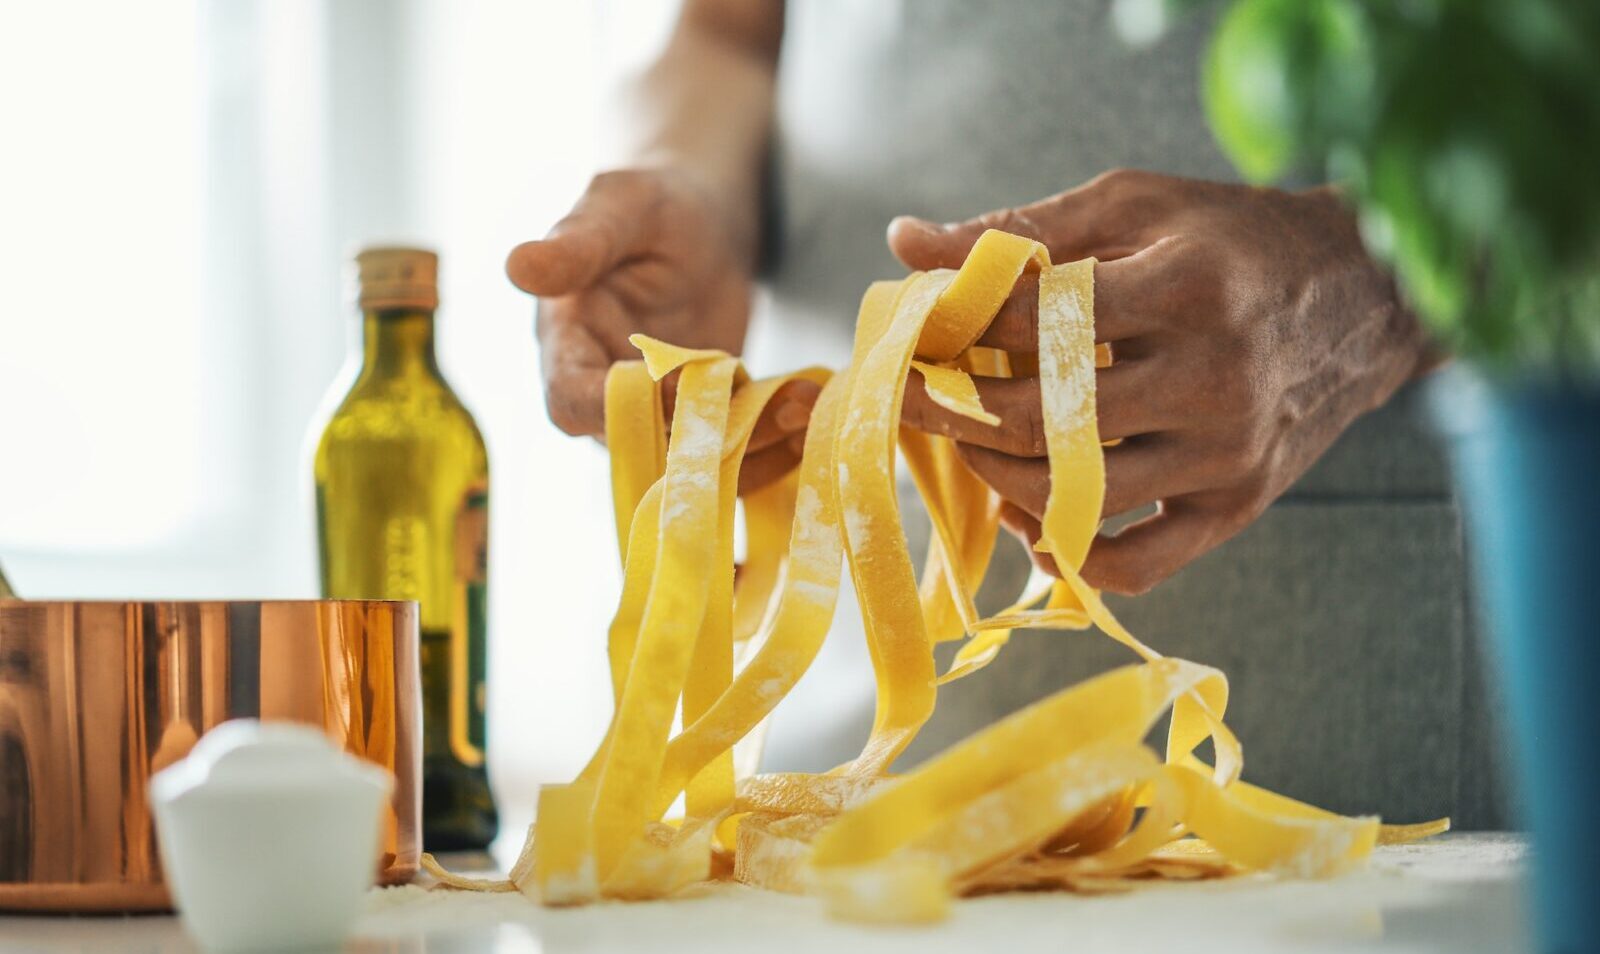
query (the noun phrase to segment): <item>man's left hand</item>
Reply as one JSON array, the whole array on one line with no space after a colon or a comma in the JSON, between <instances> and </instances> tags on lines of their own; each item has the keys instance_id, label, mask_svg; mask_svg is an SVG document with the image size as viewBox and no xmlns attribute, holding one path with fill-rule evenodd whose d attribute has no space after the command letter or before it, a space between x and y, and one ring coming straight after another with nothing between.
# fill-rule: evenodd
<instances>
[{"instance_id":1,"label":"man's left hand","mask_svg":"<svg viewBox=\"0 0 1600 954\"><path fill-rule=\"evenodd\" d=\"M1095 256L1096 338L1111 344L1115 364L1098 372L1097 400L1101 439L1122 441L1106 450L1106 517L1157 505L1156 512L1096 541L1081 572L1089 584L1119 593L1142 593L1246 527L1302 475L1358 416L1383 404L1400 386L1435 361L1424 331L1398 298L1392 278L1366 255L1350 212L1330 188L1293 192L1188 180L1147 173L1116 170L1044 201L945 226L903 216L890 225L889 245L911 269L957 268L984 229L997 228L1039 239L1058 263ZM1002 419L993 427L953 414L928 400L919 376L913 373L906 392L904 423L956 439L966 463L1003 496L1005 523L1030 544L1036 541L1049 487L1038 379L977 379L984 406ZM1013 351L1036 351L1037 281L1024 278L980 343Z\"/></svg>"}]
</instances>

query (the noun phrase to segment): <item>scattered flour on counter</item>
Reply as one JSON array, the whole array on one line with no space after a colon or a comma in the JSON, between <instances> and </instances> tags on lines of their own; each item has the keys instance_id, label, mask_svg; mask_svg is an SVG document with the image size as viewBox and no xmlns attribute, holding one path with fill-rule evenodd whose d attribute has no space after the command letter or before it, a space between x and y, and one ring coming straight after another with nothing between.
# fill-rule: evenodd
<instances>
[{"instance_id":1,"label":"scattered flour on counter","mask_svg":"<svg viewBox=\"0 0 1600 954\"><path fill-rule=\"evenodd\" d=\"M403 906L436 903L451 892L441 891L434 891L420 885L410 884L390 887L376 887L367 892L363 909L367 913L383 911Z\"/></svg>"}]
</instances>

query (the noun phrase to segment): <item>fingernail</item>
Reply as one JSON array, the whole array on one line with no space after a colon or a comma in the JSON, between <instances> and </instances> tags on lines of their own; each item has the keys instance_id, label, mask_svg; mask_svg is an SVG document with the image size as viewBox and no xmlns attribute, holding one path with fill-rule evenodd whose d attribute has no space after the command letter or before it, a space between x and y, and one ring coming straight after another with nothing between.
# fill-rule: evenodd
<instances>
[{"instance_id":1,"label":"fingernail","mask_svg":"<svg viewBox=\"0 0 1600 954\"><path fill-rule=\"evenodd\" d=\"M785 432L803 431L809 425L810 409L807 405L794 401L785 401L774 414L774 421L781 430Z\"/></svg>"}]
</instances>

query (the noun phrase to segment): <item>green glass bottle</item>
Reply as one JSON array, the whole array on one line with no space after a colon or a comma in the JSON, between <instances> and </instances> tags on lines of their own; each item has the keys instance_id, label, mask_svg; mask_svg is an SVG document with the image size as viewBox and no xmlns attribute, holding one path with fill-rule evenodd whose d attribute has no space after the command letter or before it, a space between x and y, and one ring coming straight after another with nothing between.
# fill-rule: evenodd
<instances>
[{"instance_id":1,"label":"green glass bottle","mask_svg":"<svg viewBox=\"0 0 1600 954\"><path fill-rule=\"evenodd\" d=\"M474 420L442 376L435 357L434 312L437 305L436 255L409 248L372 248L357 255L362 317L361 362L358 374L321 434L314 460L322 593L327 598L415 599L420 603L423 713L423 841L426 851L482 849L495 838L498 822L485 765L488 479L488 453Z\"/></svg>"}]
</instances>

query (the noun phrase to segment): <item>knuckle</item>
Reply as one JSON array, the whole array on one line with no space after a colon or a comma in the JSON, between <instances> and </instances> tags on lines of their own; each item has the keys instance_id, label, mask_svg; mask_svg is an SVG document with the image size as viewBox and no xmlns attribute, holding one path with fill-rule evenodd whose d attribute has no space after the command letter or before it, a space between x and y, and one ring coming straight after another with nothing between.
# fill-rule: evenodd
<instances>
[{"instance_id":1,"label":"knuckle","mask_svg":"<svg viewBox=\"0 0 1600 954\"><path fill-rule=\"evenodd\" d=\"M1009 232L1016 234L1033 234L1034 229L1031 223L1015 209L1009 208L1004 208L984 213L978 217L978 223L985 229L992 229Z\"/></svg>"},{"instance_id":2,"label":"knuckle","mask_svg":"<svg viewBox=\"0 0 1600 954\"><path fill-rule=\"evenodd\" d=\"M1044 241L1045 232L1038 222L1024 210L1013 208L1003 208L984 213L975 220L982 230L997 230L1041 241Z\"/></svg>"},{"instance_id":3,"label":"knuckle","mask_svg":"<svg viewBox=\"0 0 1600 954\"><path fill-rule=\"evenodd\" d=\"M1093 188L1108 192L1119 192L1140 187L1147 181L1150 174L1142 171L1125 167L1115 167L1099 174L1088 184Z\"/></svg>"},{"instance_id":4,"label":"knuckle","mask_svg":"<svg viewBox=\"0 0 1600 954\"><path fill-rule=\"evenodd\" d=\"M1186 235L1172 235L1162 239L1150 249L1140 277L1146 286L1143 292L1160 313L1169 316L1168 324L1209 336L1222 331L1218 317L1227 314L1227 298L1220 277L1224 268L1203 244Z\"/></svg>"}]
</instances>

